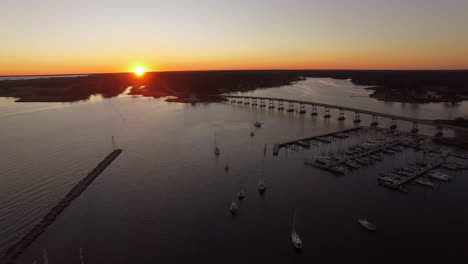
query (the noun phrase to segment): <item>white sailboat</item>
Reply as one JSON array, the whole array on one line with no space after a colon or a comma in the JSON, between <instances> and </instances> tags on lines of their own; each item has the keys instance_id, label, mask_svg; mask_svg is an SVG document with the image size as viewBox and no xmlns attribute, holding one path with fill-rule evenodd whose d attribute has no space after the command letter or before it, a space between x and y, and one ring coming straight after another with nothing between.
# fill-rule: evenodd
<instances>
[{"instance_id":1,"label":"white sailboat","mask_svg":"<svg viewBox=\"0 0 468 264\"><path fill-rule=\"evenodd\" d=\"M262 171L261 178L259 180L258 185L258 189L260 193L263 193L266 189L266 185L264 179L264 158L266 154L266 146L265 144L264 153L264 157L262 159Z\"/></svg>"},{"instance_id":2,"label":"white sailboat","mask_svg":"<svg viewBox=\"0 0 468 264\"><path fill-rule=\"evenodd\" d=\"M236 203L237 202L232 202L230 206L230 212L234 215L238 214L239 209Z\"/></svg>"},{"instance_id":3,"label":"white sailboat","mask_svg":"<svg viewBox=\"0 0 468 264\"><path fill-rule=\"evenodd\" d=\"M217 156L221 155L220 154L220 150L218 146L217 145L216 140L216 136L215 134L214 145L214 154Z\"/></svg>"},{"instance_id":4,"label":"white sailboat","mask_svg":"<svg viewBox=\"0 0 468 264\"><path fill-rule=\"evenodd\" d=\"M292 229L291 236L291 240L293 244L293 246L297 249L302 249L302 241L299 236L295 230L295 226L296 212L294 212L293 224Z\"/></svg>"}]
</instances>

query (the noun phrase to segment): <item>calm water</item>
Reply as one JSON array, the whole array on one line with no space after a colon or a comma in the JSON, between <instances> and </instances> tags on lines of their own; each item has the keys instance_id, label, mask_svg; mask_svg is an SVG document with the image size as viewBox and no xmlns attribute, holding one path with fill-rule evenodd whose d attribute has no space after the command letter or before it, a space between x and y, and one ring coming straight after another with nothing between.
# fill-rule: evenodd
<instances>
[{"instance_id":1,"label":"calm water","mask_svg":"<svg viewBox=\"0 0 468 264\"><path fill-rule=\"evenodd\" d=\"M341 150L348 146L379 136L369 132L363 132L348 140L320 146L307 151L282 150L276 158L271 155L272 145L292 138L313 135L353 126L351 120L338 124L335 117L327 122L323 119L220 103L190 105L165 102L161 99L121 96L104 100L98 97L80 103L15 103L8 99L0 100L0 145L3 149L0 153L0 247L2 251L23 235L80 180L115 147L123 148L124 152L57 219L21 256L17 263L31 263L40 257L43 249L47 249L50 263L79 263L79 248L83 248L87 263L160 263L205 261L209 263L230 262L311 263L334 263L352 260L365 262L385 259L403 262L440 259L446 261L452 258L467 256L468 212L464 203L468 181L465 173L455 173L453 182L440 184L433 191L412 185L408 195L391 192L377 185L376 175L419 158L421 154L408 150L398 155L386 157L384 162L354 171L340 177L304 165L304 161L312 158L320 152ZM309 98L316 88L322 98L332 98L329 93L366 94L360 87L352 87L346 82L323 79L295 85L290 90L303 91L295 97L283 87L253 92L258 94L278 92L273 97ZM296 227L304 243L304 251L299 255L291 248L290 235L294 209L297 213ZM227 209L241 187L247 195L240 205L240 215L233 218ZM376 233L364 232L356 222L359 217L368 218L379 227ZM258 194L256 184L263 172L268 188L264 196ZM375 101L367 97L342 97L335 102L360 100ZM256 119L265 122L264 128L254 130L252 124ZM213 153L215 138L222 155L217 159ZM232 166L228 174L223 170L227 161ZM411 114L424 115L418 109ZM255 131L255 137L248 136L251 131ZM263 154L265 143L268 151Z\"/></svg>"}]
</instances>

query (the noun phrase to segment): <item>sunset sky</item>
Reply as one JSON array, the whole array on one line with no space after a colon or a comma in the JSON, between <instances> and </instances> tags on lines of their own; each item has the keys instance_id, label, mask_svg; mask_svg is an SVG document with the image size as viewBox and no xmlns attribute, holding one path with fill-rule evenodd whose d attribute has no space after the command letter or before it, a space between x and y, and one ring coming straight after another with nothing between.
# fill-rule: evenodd
<instances>
[{"instance_id":1,"label":"sunset sky","mask_svg":"<svg viewBox=\"0 0 468 264\"><path fill-rule=\"evenodd\" d=\"M88 73L129 71L138 64L151 71L244 69L468 69L468 0L236 0L134 0L130 1L110 0L14 0L2 2L0 6L0 75Z\"/></svg>"}]
</instances>

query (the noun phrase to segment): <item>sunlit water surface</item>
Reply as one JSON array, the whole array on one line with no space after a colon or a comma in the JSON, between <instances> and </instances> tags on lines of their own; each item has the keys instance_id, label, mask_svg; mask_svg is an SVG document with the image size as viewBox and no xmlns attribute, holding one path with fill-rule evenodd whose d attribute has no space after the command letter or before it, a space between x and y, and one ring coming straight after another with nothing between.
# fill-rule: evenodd
<instances>
[{"instance_id":1,"label":"sunlit water surface","mask_svg":"<svg viewBox=\"0 0 468 264\"><path fill-rule=\"evenodd\" d=\"M329 120L239 105L216 103L191 105L166 102L162 99L121 96L113 99L94 98L86 102L70 103L15 103L10 99L0 100L0 169L0 251L4 250L27 232L79 181L116 147L125 150L56 220L19 258L18 263L31 263L42 255L43 249L47 249L50 263L79 263L79 249L83 248L86 263L157 263L186 262L229 263L233 262L304 263L334 263L346 261L379 261L383 258L400 262L456 258L466 256L468 211L465 203L468 178L465 172L452 173L454 181L438 185L434 190L412 185L408 195L392 192L377 185L376 177L379 172L386 172L422 157L410 149L393 156L386 156L385 161L338 176L304 165L304 160L310 160L320 152L341 151L348 146L380 135L364 131L349 139L298 151L282 149L278 156L272 156L272 144L295 138L315 135L353 126L351 118L340 124L333 118ZM255 91L254 95L307 99L340 104L362 101L362 107L379 111L388 105L375 100L351 95L365 96L369 92L348 82L325 79L313 79L290 87ZM290 240L294 210L296 213L296 228L305 246L300 254L293 250ZM409 108L411 115L427 118L437 115L437 106L423 105ZM235 193L243 188L247 196L240 204L240 215L232 217L229 212L229 204L236 199ZM378 226L378 232L366 233L355 221L359 218L368 218ZM256 185L263 174L268 188L264 196L259 195ZM393 104L384 112L407 113ZM451 108L452 115L459 115L466 104ZM265 123L263 128L255 130L252 124L256 119ZM215 141L222 153L217 159L213 152ZM232 169L227 173L223 170L227 162ZM445 111L440 110L440 117L447 117Z\"/></svg>"}]
</instances>

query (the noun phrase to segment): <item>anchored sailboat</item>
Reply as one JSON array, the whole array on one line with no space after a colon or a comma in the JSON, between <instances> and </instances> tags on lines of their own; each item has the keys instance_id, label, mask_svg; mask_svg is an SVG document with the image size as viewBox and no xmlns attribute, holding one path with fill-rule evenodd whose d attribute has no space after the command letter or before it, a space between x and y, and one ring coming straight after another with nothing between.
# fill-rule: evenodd
<instances>
[{"instance_id":1,"label":"anchored sailboat","mask_svg":"<svg viewBox=\"0 0 468 264\"><path fill-rule=\"evenodd\" d=\"M230 212L234 215L238 214L239 209L236 203L237 202L232 202L230 206Z\"/></svg>"}]
</instances>

